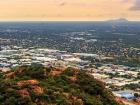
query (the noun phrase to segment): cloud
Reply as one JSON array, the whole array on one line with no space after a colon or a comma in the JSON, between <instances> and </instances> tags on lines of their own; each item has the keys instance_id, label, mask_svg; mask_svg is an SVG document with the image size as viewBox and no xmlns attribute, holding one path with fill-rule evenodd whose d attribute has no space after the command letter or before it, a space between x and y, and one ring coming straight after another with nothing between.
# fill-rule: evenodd
<instances>
[{"instance_id":1,"label":"cloud","mask_svg":"<svg viewBox=\"0 0 140 105\"><path fill-rule=\"evenodd\" d=\"M140 0L135 0L134 4L131 8L130 6L130 10L135 11L140 11Z\"/></svg>"},{"instance_id":2,"label":"cloud","mask_svg":"<svg viewBox=\"0 0 140 105\"><path fill-rule=\"evenodd\" d=\"M60 6L64 6L68 3L66 2L62 2L58 5Z\"/></svg>"},{"instance_id":3,"label":"cloud","mask_svg":"<svg viewBox=\"0 0 140 105\"><path fill-rule=\"evenodd\" d=\"M123 3L126 3L130 1L131 0L122 0Z\"/></svg>"}]
</instances>

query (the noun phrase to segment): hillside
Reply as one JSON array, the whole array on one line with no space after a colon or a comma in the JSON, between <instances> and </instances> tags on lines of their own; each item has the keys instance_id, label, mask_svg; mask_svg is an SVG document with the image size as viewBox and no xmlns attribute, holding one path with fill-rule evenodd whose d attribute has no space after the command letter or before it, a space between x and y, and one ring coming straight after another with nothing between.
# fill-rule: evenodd
<instances>
[{"instance_id":1,"label":"hillside","mask_svg":"<svg viewBox=\"0 0 140 105\"><path fill-rule=\"evenodd\" d=\"M0 105L120 105L120 103L116 102L114 97L110 91L106 89L104 84L103 83L99 81L94 79L95 78L79 70L71 68L64 69L56 68L45 68L40 65L34 65L32 66L26 66L18 67L13 69L9 72L3 73L2 71L0 74Z\"/></svg>"}]
</instances>

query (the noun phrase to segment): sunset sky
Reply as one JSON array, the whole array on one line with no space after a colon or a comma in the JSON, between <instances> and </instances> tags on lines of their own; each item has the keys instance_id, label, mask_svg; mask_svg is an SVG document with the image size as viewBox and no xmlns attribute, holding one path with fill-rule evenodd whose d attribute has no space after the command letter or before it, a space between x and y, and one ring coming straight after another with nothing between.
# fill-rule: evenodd
<instances>
[{"instance_id":1,"label":"sunset sky","mask_svg":"<svg viewBox=\"0 0 140 105\"><path fill-rule=\"evenodd\" d=\"M9 21L27 20L47 21L71 21L69 20L76 21L82 21L101 20L105 20L119 18L126 18L130 20L140 20L140 0L0 0L0 20Z\"/></svg>"}]
</instances>

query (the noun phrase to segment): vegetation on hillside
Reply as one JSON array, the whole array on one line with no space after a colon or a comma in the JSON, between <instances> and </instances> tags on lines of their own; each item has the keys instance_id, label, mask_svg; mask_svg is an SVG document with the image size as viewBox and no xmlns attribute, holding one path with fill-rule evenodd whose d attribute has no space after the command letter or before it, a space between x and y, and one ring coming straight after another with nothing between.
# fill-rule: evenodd
<instances>
[{"instance_id":1,"label":"vegetation on hillside","mask_svg":"<svg viewBox=\"0 0 140 105\"><path fill-rule=\"evenodd\" d=\"M55 68L47 68L43 67L40 65L34 65L30 66L23 66L13 69L9 72L4 73L0 72L0 105L120 105L120 103L116 102L114 97L110 91L106 89L104 84L98 80L94 79L94 77L89 75L82 71L76 69L70 68L65 69Z\"/></svg>"}]
</instances>

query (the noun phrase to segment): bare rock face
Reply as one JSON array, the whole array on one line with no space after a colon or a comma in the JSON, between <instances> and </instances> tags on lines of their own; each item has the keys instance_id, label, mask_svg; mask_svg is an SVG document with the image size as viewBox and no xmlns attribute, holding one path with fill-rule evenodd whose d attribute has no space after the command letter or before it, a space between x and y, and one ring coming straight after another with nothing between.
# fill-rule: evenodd
<instances>
[{"instance_id":1,"label":"bare rock face","mask_svg":"<svg viewBox=\"0 0 140 105\"><path fill-rule=\"evenodd\" d=\"M35 80L23 80L25 81L21 81L17 82L17 85L21 87L25 85L38 85L39 83L39 81Z\"/></svg>"},{"instance_id":2,"label":"bare rock face","mask_svg":"<svg viewBox=\"0 0 140 105\"><path fill-rule=\"evenodd\" d=\"M21 95L23 97L30 97L29 92L28 93L27 89L23 89L21 90L17 90L16 93Z\"/></svg>"},{"instance_id":3,"label":"bare rock face","mask_svg":"<svg viewBox=\"0 0 140 105\"><path fill-rule=\"evenodd\" d=\"M50 72L50 75L55 76L61 74L65 69L56 68Z\"/></svg>"},{"instance_id":4,"label":"bare rock face","mask_svg":"<svg viewBox=\"0 0 140 105\"><path fill-rule=\"evenodd\" d=\"M34 93L38 95L41 94L43 94L43 88L42 88L38 86L32 86L31 88Z\"/></svg>"}]
</instances>

